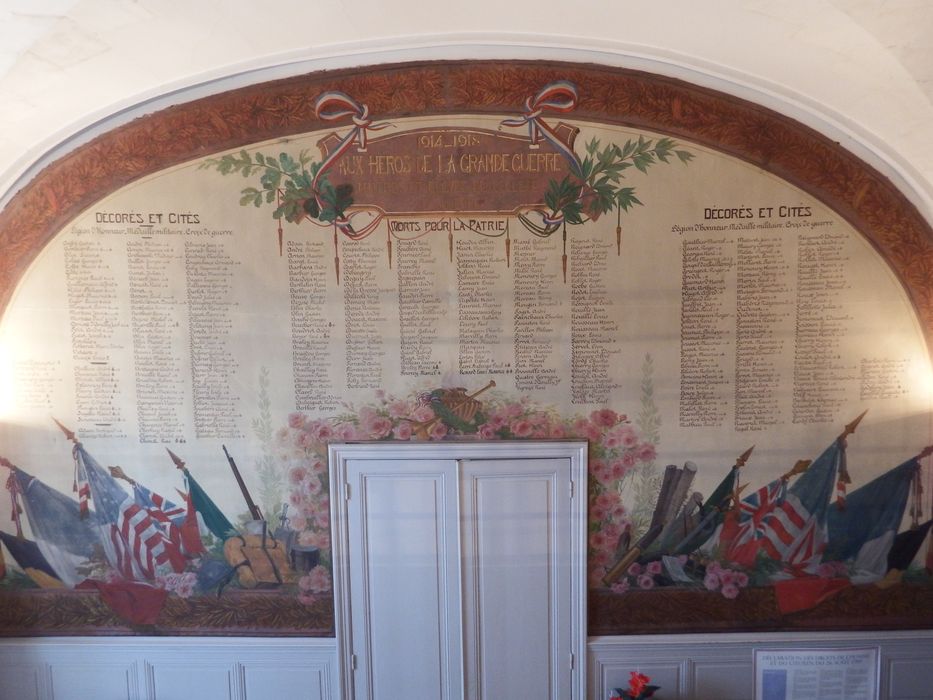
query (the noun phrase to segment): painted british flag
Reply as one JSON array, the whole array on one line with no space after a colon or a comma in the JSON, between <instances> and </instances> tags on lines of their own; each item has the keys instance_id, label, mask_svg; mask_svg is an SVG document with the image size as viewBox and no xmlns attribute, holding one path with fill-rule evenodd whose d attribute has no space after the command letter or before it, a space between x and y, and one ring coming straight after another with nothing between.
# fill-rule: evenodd
<instances>
[{"instance_id":1,"label":"painted british flag","mask_svg":"<svg viewBox=\"0 0 933 700\"><path fill-rule=\"evenodd\" d=\"M731 561L752 568L761 551L772 559L805 569L819 562L826 543L826 528L820 524L817 517L806 509L796 497L787 492L786 481L779 479L762 488L740 504L739 523L732 541L727 545L726 555Z\"/></svg>"},{"instance_id":2,"label":"painted british flag","mask_svg":"<svg viewBox=\"0 0 933 700\"><path fill-rule=\"evenodd\" d=\"M792 487L788 488L786 478L775 480L742 501L739 506L738 523L730 542L726 543L725 553L730 560L749 568L753 567L760 552L799 571L808 571L818 566L828 541L827 508L835 483L835 478L844 450L837 440L820 456Z\"/></svg>"}]
</instances>

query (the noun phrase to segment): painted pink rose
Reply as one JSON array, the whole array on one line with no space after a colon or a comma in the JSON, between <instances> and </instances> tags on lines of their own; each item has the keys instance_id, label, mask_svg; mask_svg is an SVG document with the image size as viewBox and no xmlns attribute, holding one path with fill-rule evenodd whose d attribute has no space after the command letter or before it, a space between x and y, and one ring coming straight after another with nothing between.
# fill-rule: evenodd
<instances>
[{"instance_id":1,"label":"painted pink rose","mask_svg":"<svg viewBox=\"0 0 933 700\"><path fill-rule=\"evenodd\" d=\"M592 548L597 549L602 549L608 544L608 540L605 534L601 531L591 532L589 536L589 543Z\"/></svg>"},{"instance_id":2,"label":"painted pink rose","mask_svg":"<svg viewBox=\"0 0 933 700\"><path fill-rule=\"evenodd\" d=\"M196 579L194 574L186 574L177 584L175 588L175 593L182 598L190 598L195 592Z\"/></svg>"},{"instance_id":3,"label":"painted pink rose","mask_svg":"<svg viewBox=\"0 0 933 700\"><path fill-rule=\"evenodd\" d=\"M633 562L626 571L629 576L636 577L642 574L643 570L642 565L637 562Z\"/></svg>"},{"instance_id":4,"label":"painted pink rose","mask_svg":"<svg viewBox=\"0 0 933 700\"><path fill-rule=\"evenodd\" d=\"M548 423L549 419L547 413L541 412L530 413L526 418L535 427L540 427Z\"/></svg>"},{"instance_id":5,"label":"painted pink rose","mask_svg":"<svg viewBox=\"0 0 933 700\"><path fill-rule=\"evenodd\" d=\"M312 587L310 576L305 574L304 576L300 577L297 584L300 591L306 593L312 590L311 585Z\"/></svg>"},{"instance_id":6,"label":"painted pink rose","mask_svg":"<svg viewBox=\"0 0 933 700\"><path fill-rule=\"evenodd\" d=\"M289 472L289 482L293 485L297 485L310 475L308 471L305 467L294 467Z\"/></svg>"},{"instance_id":7,"label":"painted pink rose","mask_svg":"<svg viewBox=\"0 0 933 700\"><path fill-rule=\"evenodd\" d=\"M312 472L318 475L324 474L327 470L327 466L322 460L316 460L312 463L311 468Z\"/></svg>"},{"instance_id":8,"label":"painted pink rose","mask_svg":"<svg viewBox=\"0 0 933 700\"><path fill-rule=\"evenodd\" d=\"M609 523L603 528L603 532L611 544L617 542L622 532L621 527L615 523Z\"/></svg>"},{"instance_id":9,"label":"painted pink rose","mask_svg":"<svg viewBox=\"0 0 933 700\"><path fill-rule=\"evenodd\" d=\"M619 417L617 413L608 407L591 412L590 419L595 425L608 428L618 424Z\"/></svg>"},{"instance_id":10,"label":"painted pink rose","mask_svg":"<svg viewBox=\"0 0 933 700\"><path fill-rule=\"evenodd\" d=\"M298 508L303 504L303 497L299 491L293 490L289 495L289 502L293 507Z\"/></svg>"},{"instance_id":11,"label":"painted pink rose","mask_svg":"<svg viewBox=\"0 0 933 700\"><path fill-rule=\"evenodd\" d=\"M600 550L595 550L591 558L593 562L601 566L607 566L611 563L610 558L609 552L604 549L598 549Z\"/></svg>"},{"instance_id":12,"label":"painted pink rose","mask_svg":"<svg viewBox=\"0 0 933 700\"><path fill-rule=\"evenodd\" d=\"M656 560L647 564L646 569L647 573L653 575L658 575L662 573L662 564L660 560Z\"/></svg>"},{"instance_id":13,"label":"painted pink rose","mask_svg":"<svg viewBox=\"0 0 933 700\"><path fill-rule=\"evenodd\" d=\"M302 429L305 423L306 419L303 413L298 412L294 412L289 414L288 419L288 424L290 428L297 429Z\"/></svg>"},{"instance_id":14,"label":"painted pink rose","mask_svg":"<svg viewBox=\"0 0 933 700\"><path fill-rule=\"evenodd\" d=\"M488 424L496 431L500 430L508 424L508 420L507 417L499 413L497 413L490 417Z\"/></svg>"},{"instance_id":15,"label":"painted pink rose","mask_svg":"<svg viewBox=\"0 0 933 700\"><path fill-rule=\"evenodd\" d=\"M302 489L311 497L319 495L322 490L322 485L320 479L316 478L310 478L303 482L302 483Z\"/></svg>"},{"instance_id":16,"label":"painted pink rose","mask_svg":"<svg viewBox=\"0 0 933 700\"><path fill-rule=\"evenodd\" d=\"M317 440L320 442L327 442L333 439L334 435L334 432L330 425L322 422L322 424L317 428L316 433Z\"/></svg>"},{"instance_id":17,"label":"painted pink rose","mask_svg":"<svg viewBox=\"0 0 933 700\"><path fill-rule=\"evenodd\" d=\"M430 439L435 440L441 440L446 436L448 431L447 426L440 422L436 422L431 429L429 435Z\"/></svg>"},{"instance_id":18,"label":"painted pink rose","mask_svg":"<svg viewBox=\"0 0 933 700\"><path fill-rule=\"evenodd\" d=\"M497 432L495 428L489 423L483 423L479 428L478 432L480 439L487 440L493 439L497 437Z\"/></svg>"},{"instance_id":19,"label":"painted pink rose","mask_svg":"<svg viewBox=\"0 0 933 700\"><path fill-rule=\"evenodd\" d=\"M315 513L312 517L314 526L318 528L327 528L329 525L329 514L325 509L324 511Z\"/></svg>"},{"instance_id":20,"label":"painted pink rose","mask_svg":"<svg viewBox=\"0 0 933 700\"><path fill-rule=\"evenodd\" d=\"M611 586L611 590L615 593L620 594L626 593L630 589L631 585L628 578L624 578L621 580L616 582Z\"/></svg>"},{"instance_id":21,"label":"painted pink rose","mask_svg":"<svg viewBox=\"0 0 933 700\"><path fill-rule=\"evenodd\" d=\"M335 426L335 435L338 440L343 441L349 441L357 439L357 431L356 426L349 422L344 422Z\"/></svg>"},{"instance_id":22,"label":"painted pink rose","mask_svg":"<svg viewBox=\"0 0 933 700\"><path fill-rule=\"evenodd\" d=\"M708 573L712 573L716 574L722 570L721 564L717 561L712 561L707 565L706 569Z\"/></svg>"},{"instance_id":23,"label":"painted pink rose","mask_svg":"<svg viewBox=\"0 0 933 700\"><path fill-rule=\"evenodd\" d=\"M604 492L596 497L595 502L596 504L608 509L614 506L618 500L617 496L608 492Z\"/></svg>"},{"instance_id":24,"label":"painted pink rose","mask_svg":"<svg viewBox=\"0 0 933 700\"><path fill-rule=\"evenodd\" d=\"M647 574L645 574L638 577L637 581L639 588L646 590L654 588L655 584L654 578Z\"/></svg>"},{"instance_id":25,"label":"painted pink rose","mask_svg":"<svg viewBox=\"0 0 933 700\"><path fill-rule=\"evenodd\" d=\"M511 422L510 426L510 430L515 437L527 437L531 435L533 427L529 421L525 419L519 419Z\"/></svg>"},{"instance_id":26,"label":"painted pink rose","mask_svg":"<svg viewBox=\"0 0 933 700\"><path fill-rule=\"evenodd\" d=\"M328 593L331 589L331 580L330 575L326 568L320 565L311 570L307 578L309 579L309 590L316 593Z\"/></svg>"},{"instance_id":27,"label":"painted pink rose","mask_svg":"<svg viewBox=\"0 0 933 700\"><path fill-rule=\"evenodd\" d=\"M411 410L411 405L406 401L398 400L390 403L387 408L389 416L395 419L403 418L408 416Z\"/></svg>"},{"instance_id":28,"label":"painted pink rose","mask_svg":"<svg viewBox=\"0 0 933 700\"><path fill-rule=\"evenodd\" d=\"M561 439L566 437L566 430L564 424L551 424L549 432L548 437L555 439Z\"/></svg>"},{"instance_id":29,"label":"painted pink rose","mask_svg":"<svg viewBox=\"0 0 933 700\"><path fill-rule=\"evenodd\" d=\"M314 604L317 600L315 596L310 594L300 593L297 597L298 601L303 605L309 606Z\"/></svg>"},{"instance_id":30,"label":"painted pink rose","mask_svg":"<svg viewBox=\"0 0 933 700\"><path fill-rule=\"evenodd\" d=\"M747 587L749 582L749 576L743 572L735 572L734 579L735 584L741 588Z\"/></svg>"},{"instance_id":31,"label":"painted pink rose","mask_svg":"<svg viewBox=\"0 0 933 700\"><path fill-rule=\"evenodd\" d=\"M650 443L643 443L638 449L638 459L643 462L648 462L653 461L656 457L656 451L655 446Z\"/></svg>"},{"instance_id":32,"label":"painted pink rose","mask_svg":"<svg viewBox=\"0 0 933 700\"><path fill-rule=\"evenodd\" d=\"M608 450L616 449L621 445L621 441L619 440L617 436L611 433L606 433L602 438L601 443L604 448Z\"/></svg>"},{"instance_id":33,"label":"painted pink rose","mask_svg":"<svg viewBox=\"0 0 933 700\"><path fill-rule=\"evenodd\" d=\"M735 584L735 577L734 572L730 569L722 569L718 574L720 582L722 586L733 585Z\"/></svg>"},{"instance_id":34,"label":"painted pink rose","mask_svg":"<svg viewBox=\"0 0 933 700\"><path fill-rule=\"evenodd\" d=\"M722 586L721 592L724 597L728 599L735 599L739 594L739 589L736 585L732 584L728 584Z\"/></svg>"},{"instance_id":35,"label":"painted pink rose","mask_svg":"<svg viewBox=\"0 0 933 700\"><path fill-rule=\"evenodd\" d=\"M609 483L613 479L611 470L607 464L601 460L594 460L595 463L591 472L599 481L605 484Z\"/></svg>"},{"instance_id":36,"label":"painted pink rose","mask_svg":"<svg viewBox=\"0 0 933 700\"><path fill-rule=\"evenodd\" d=\"M411 439L412 435L412 426L410 422L406 421L401 421L393 430L393 435L396 440L406 441Z\"/></svg>"},{"instance_id":37,"label":"painted pink rose","mask_svg":"<svg viewBox=\"0 0 933 700\"><path fill-rule=\"evenodd\" d=\"M614 480L621 480L628 472L632 465L626 465L622 459L618 459L613 461L610 466L609 469L610 478Z\"/></svg>"},{"instance_id":38,"label":"painted pink rose","mask_svg":"<svg viewBox=\"0 0 933 700\"><path fill-rule=\"evenodd\" d=\"M371 420L370 420L367 427L371 438L380 439L388 436L392 430L392 421L388 418L383 416L379 416Z\"/></svg>"},{"instance_id":39,"label":"painted pink rose","mask_svg":"<svg viewBox=\"0 0 933 700\"><path fill-rule=\"evenodd\" d=\"M436 417L430 406L425 405L421 405L412 410L411 419L415 422L427 422Z\"/></svg>"},{"instance_id":40,"label":"painted pink rose","mask_svg":"<svg viewBox=\"0 0 933 700\"><path fill-rule=\"evenodd\" d=\"M296 444L303 449L307 450L315 445L317 441L312 433L301 431L296 438Z\"/></svg>"},{"instance_id":41,"label":"painted pink rose","mask_svg":"<svg viewBox=\"0 0 933 700\"><path fill-rule=\"evenodd\" d=\"M708 590L713 591L717 590L720 586L720 579L717 573L712 573L708 571L704 579L704 585Z\"/></svg>"}]
</instances>

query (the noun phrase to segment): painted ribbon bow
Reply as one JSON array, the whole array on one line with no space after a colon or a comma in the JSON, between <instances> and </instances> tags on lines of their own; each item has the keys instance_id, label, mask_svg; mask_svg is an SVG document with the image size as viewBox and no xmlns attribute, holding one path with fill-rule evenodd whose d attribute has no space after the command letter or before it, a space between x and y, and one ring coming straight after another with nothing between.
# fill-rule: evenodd
<instances>
[{"instance_id":1,"label":"painted ribbon bow","mask_svg":"<svg viewBox=\"0 0 933 700\"><path fill-rule=\"evenodd\" d=\"M367 145L367 130L379 131L392 125L386 122L374 125L369 115L369 108L341 91L328 91L320 95L314 103L315 115L320 119L331 121L351 117L354 126L339 142L334 151L327 156L312 180L311 187L319 206L324 209L318 193L318 181L355 142L360 150L365 150ZM362 237L371 230L378 221L371 223L364 232L357 232L353 230L349 217L338 216L334 223L345 235L355 238Z\"/></svg>"},{"instance_id":2,"label":"painted ribbon bow","mask_svg":"<svg viewBox=\"0 0 933 700\"><path fill-rule=\"evenodd\" d=\"M566 159L576 174L580 176L580 163L576 154L541 117L545 111L564 113L572 111L577 106L578 96L576 86L568 81L557 81L546 86L535 96L526 98L524 114L518 117L502 120L501 125L519 127L528 124L529 140L532 145L537 145L543 136Z\"/></svg>"}]
</instances>

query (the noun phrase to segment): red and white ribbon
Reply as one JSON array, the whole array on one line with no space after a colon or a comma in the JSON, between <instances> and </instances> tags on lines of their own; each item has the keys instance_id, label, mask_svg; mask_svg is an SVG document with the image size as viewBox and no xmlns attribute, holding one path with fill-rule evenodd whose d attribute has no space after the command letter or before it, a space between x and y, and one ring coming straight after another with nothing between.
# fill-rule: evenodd
<instances>
[{"instance_id":1,"label":"red and white ribbon","mask_svg":"<svg viewBox=\"0 0 933 700\"><path fill-rule=\"evenodd\" d=\"M535 96L527 98L525 102L525 113L518 117L502 120L501 125L519 127L527 124L529 131L529 140L532 145L536 145L541 141L542 137L564 156L574 173L580 176L580 161L576 154L541 117L546 112L568 113L577 107L578 97L576 86L568 81L557 81L546 86Z\"/></svg>"},{"instance_id":2,"label":"red and white ribbon","mask_svg":"<svg viewBox=\"0 0 933 700\"><path fill-rule=\"evenodd\" d=\"M323 210L323 203L318 193L318 181L336 162L345 153L356 143L358 150L365 151L367 144L367 130L379 131L392 125L388 123L373 124L369 114L369 106L361 104L345 93L338 91L329 91L320 95L315 102L315 114L318 118L329 121L339 120L348 117L352 119L353 127L339 142L334 151L327 156L312 180L311 188L319 207ZM352 217L340 216L333 222L344 234L352 238L361 238L375 228L378 219L360 232L354 231L350 221Z\"/></svg>"}]
</instances>

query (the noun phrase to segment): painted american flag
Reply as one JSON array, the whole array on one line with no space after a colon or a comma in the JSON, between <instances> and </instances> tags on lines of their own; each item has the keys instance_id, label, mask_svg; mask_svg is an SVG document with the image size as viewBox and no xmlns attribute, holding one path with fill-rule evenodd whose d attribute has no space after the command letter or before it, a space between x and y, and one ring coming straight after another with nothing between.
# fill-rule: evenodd
<instances>
[{"instance_id":1,"label":"painted american flag","mask_svg":"<svg viewBox=\"0 0 933 700\"><path fill-rule=\"evenodd\" d=\"M159 572L167 567L177 574L185 569L186 560L177 543L173 542L151 514L133 498L129 497L123 502L116 522L110 525L110 538L116 558L116 567L125 578L133 580L154 580Z\"/></svg>"},{"instance_id":2,"label":"painted american flag","mask_svg":"<svg viewBox=\"0 0 933 700\"><path fill-rule=\"evenodd\" d=\"M89 512L89 502L91 495L90 485L88 481L86 469L79 458L80 454L80 445L76 444L73 449L73 457L75 465L75 474L73 490L78 496L79 507L80 513L82 518L87 516Z\"/></svg>"},{"instance_id":3,"label":"painted american flag","mask_svg":"<svg viewBox=\"0 0 933 700\"><path fill-rule=\"evenodd\" d=\"M134 496L138 504L147 510L149 514L160 526L174 545L187 557L194 558L204 553L203 545L200 539L200 533L194 508L190 501L190 495L180 493L185 499L186 505L180 507L161 495L138 484L134 484Z\"/></svg>"}]
</instances>

